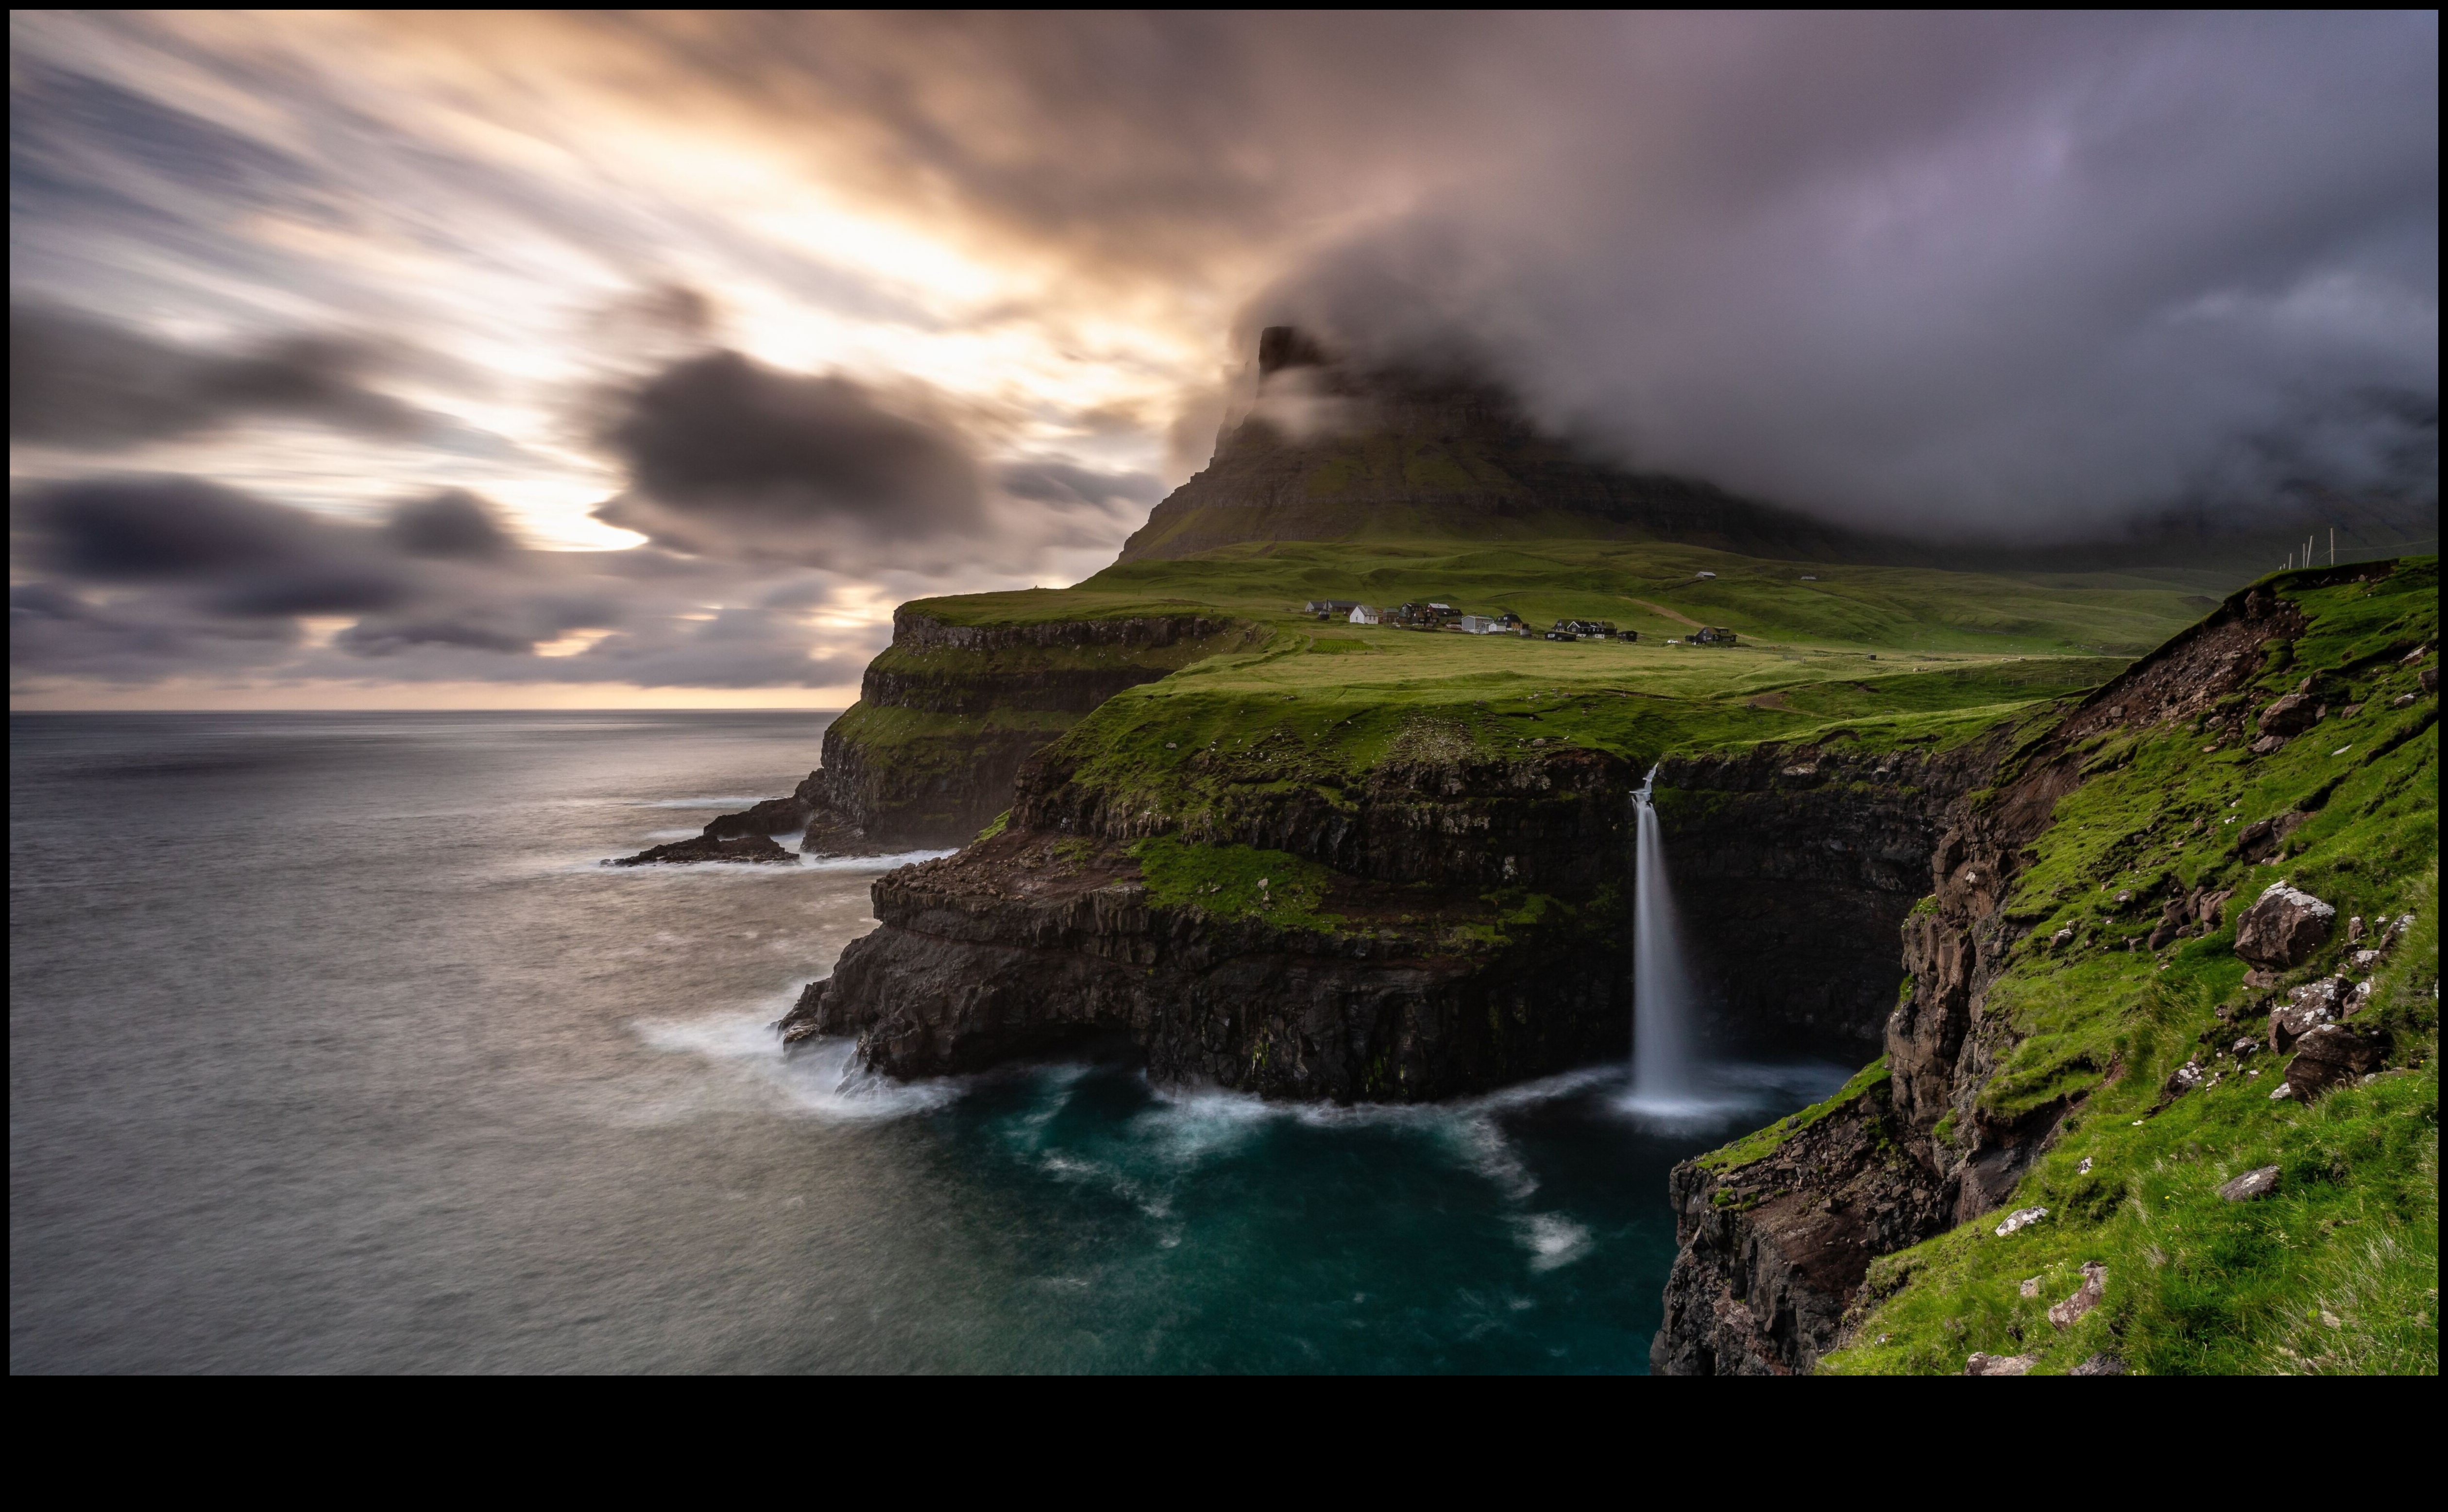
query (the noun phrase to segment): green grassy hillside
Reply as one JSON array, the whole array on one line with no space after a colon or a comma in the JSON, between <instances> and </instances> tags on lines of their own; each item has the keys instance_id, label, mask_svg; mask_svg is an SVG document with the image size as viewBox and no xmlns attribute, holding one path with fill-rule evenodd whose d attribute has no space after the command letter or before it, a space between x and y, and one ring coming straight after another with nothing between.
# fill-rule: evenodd
<instances>
[{"instance_id":1,"label":"green grassy hillside","mask_svg":"<svg viewBox=\"0 0 2448 1512\"><path fill-rule=\"evenodd\" d=\"M2205 611L2219 582L2161 577L2014 578L1906 568L1852 568L1764 562L1699 548L1583 541L1491 550L1447 543L1240 545L1184 561L1120 564L1074 587L921 601L908 609L951 624L998 625L1222 611L1257 628L1264 640L1111 699L1066 737L1084 780L1149 797L1173 813L1220 783L1246 786L1252 775L1193 775L1188 758L1204 749L1302 751L1269 780L1339 786L1373 765L1391 742L1423 719L1491 752L1566 742L1638 759L1847 730L1868 743L1951 743L2020 708L2092 687ZM1538 626L1566 617L1607 619L1642 633L1639 643L1574 643L1323 622L1295 611L1309 598L1348 598L1386 605L1433 597L1477 612L1511 609ZM1744 643L1731 648L1666 643L1704 622L1736 629Z\"/></svg>"},{"instance_id":2,"label":"green grassy hillside","mask_svg":"<svg viewBox=\"0 0 2448 1512\"><path fill-rule=\"evenodd\" d=\"M2061 1371L2103 1352L2144 1373L2437 1372L2438 1365L2438 707L2400 660L2409 645L2437 644L2437 560L2381 582L2289 590L2313 625L2261 679L2255 706L2314 676L2338 713L2270 757L2202 745L2191 728L2147 730L2091 752L2094 778L2064 799L2006 906L2027 933L1980 1011L2012 1043L1979 1097L1981 1116L2002 1122L2070 1100L2059 1136L2000 1210L2045 1206L2046 1219L2000 1238L1996 1212L1874 1265L1851 1347L1821 1360L1831 1373L1959 1373L1969 1352L2037 1356L2036 1374ZM2342 926L2328 946L2278 986L2349 968L2345 918L2415 920L2371 977L2375 995L2351 1026L2392 1041L2388 1070L2311 1104L2268 1097L2285 1064L2265 1047L2235 1056L2233 1043L2264 1040L2268 991L2250 988L2232 947L2235 917L2280 878L2335 904ZM2152 952L2138 947L2157 915L2117 902L2205 888L2234 888L2221 930ZM1718 1168L1760 1160L1787 1135L1869 1090L1871 1076L1823 1106L1708 1158ZM2253 819L2309 813L2279 854L2253 865L2237 855L2233 838ZM2062 1332L2045 1315L2077 1288L2086 1261L2108 1267L2103 1305ZM2281 1168L2279 1191L2258 1201L2224 1201L2219 1184L2265 1164ZM2176 1095L2169 1078L2187 1062L2206 1069L2207 1085Z\"/></svg>"},{"instance_id":3,"label":"green grassy hillside","mask_svg":"<svg viewBox=\"0 0 2448 1512\"><path fill-rule=\"evenodd\" d=\"M1568 616L1609 619L1646 637L1675 637L1703 622L1793 645L1939 652L2139 655L2196 618L2237 582L2213 572L2011 575L1768 561L1687 545L1567 539L1500 546L1423 539L1364 543L1266 543L1226 546L1180 561L1121 563L1061 593L980 596L981 610L1050 615L1058 598L1109 603L1121 614L1133 603L1216 604L1257 614L1278 613L1310 598L1345 598L1388 606L1411 599L1440 599L1472 613L1510 609L1539 626Z\"/></svg>"}]
</instances>

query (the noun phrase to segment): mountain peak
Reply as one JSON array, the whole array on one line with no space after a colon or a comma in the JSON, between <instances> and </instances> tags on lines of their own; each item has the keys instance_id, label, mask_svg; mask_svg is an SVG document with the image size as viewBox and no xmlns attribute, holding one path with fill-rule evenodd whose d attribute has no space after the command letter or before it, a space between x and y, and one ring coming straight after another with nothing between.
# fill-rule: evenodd
<instances>
[{"instance_id":1,"label":"mountain peak","mask_svg":"<svg viewBox=\"0 0 2448 1512\"><path fill-rule=\"evenodd\" d=\"M1504 386L1454 368L1350 361L1297 327L1265 327L1226 416L1210 465L1162 502L1124 545L1120 561L1173 559L1241 542L1380 539L1658 538L1762 555L1821 557L1844 549L1848 533L1797 514L1742 500L1703 483L1633 474L1588 455L1537 426Z\"/></svg>"}]
</instances>

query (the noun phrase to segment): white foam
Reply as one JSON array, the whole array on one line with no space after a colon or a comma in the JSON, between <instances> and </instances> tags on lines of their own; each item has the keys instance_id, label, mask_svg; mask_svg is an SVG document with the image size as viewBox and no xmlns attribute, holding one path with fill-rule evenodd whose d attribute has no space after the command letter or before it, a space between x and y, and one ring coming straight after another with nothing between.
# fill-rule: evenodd
<instances>
[{"instance_id":1,"label":"white foam","mask_svg":"<svg viewBox=\"0 0 2448 1512\"><path fill-rule=\"evenodd\" d=\"M846 1039L820 1039L803 1043L787 1056L771 1024L777 1012L770 1005L687 1021L641 1021L633 1026L648 1046L695 1056L745 1080L783 1112L838 1121L870 1120L905 1117L945 1106L960 1096L965 1084L955 1078L906 1082L876 1075L855 1063L855 1042Z\"/></svg>"},{"instance_id":2,"label":"white foam","mask_svg":"<svg viewBox=\"0 0 2448 1512\"><path fill-rule=\"evenodd\" d=\"M760 796L707 795L658 800L631 800L631 806L659 809L704 809L708 808L747 809L766 800L771 794Z\"/></svg>"},{"instance_id":3,"label":"white foam","mask_svg":"<svg viewBox=\"0 0 2448 1512\"><path fill-rule=\"evenodd\" d=\"M1541 1273L1568 1265L1587 1255L1592 1246L1589 1229L1559 1214L1530 1214L1516 1221L1517 1232L1523 1245L1532 1252L1531 1269Z\"/></svg>"},{"instance_id":4,"label":"white foam","mask_svg":"<svg viewBox=\"0 0 2448 1512\"><path fill-rule=\"evenodd\" d=\"M1431 1103L1270 1102L1252 1094L1204 1087L1150 1087L1157 1104L1136 1120L1168 1140L1170 1153L1187 1162L1234 1148L1269 1119L1288 1119L1317 1128L1387 1127L1409 1130L1444 1145L1461 1164L1482 1176L1512 1201L1524 1201L1538 1190L1538 1181L1498 1121L1500 1116L1584 1092L1624 1078L1622 1065L1583 1068L1462 1100Z\"/></svg>"},{"instance_id":5,"label":"white foam","mask_svg":"<svg viewBox=\"0 0 2448 1512\"><path fill-rule=\"evenodd\" d=\"M834 856L799 855L800 870L825 871L886 871L956 853L953 849L912 851L880 855Z\"/></svg>"},{"instance_id":6,"label":"white foam","mask_svg":"<svg viewBox=\"0 0 2448 1512\"><path fill-rule=\"evenodd\" d=\"M1244 1145L1279 1112L1254 1096L1209 1087L1167 1090L1152 1088L1155 1103L1132 1117L1133 1135L1147 1141L1158 1158L1174 1166L1191 1167L1213 1156L1231 1153Z\"/></svg>"}]
</instances>

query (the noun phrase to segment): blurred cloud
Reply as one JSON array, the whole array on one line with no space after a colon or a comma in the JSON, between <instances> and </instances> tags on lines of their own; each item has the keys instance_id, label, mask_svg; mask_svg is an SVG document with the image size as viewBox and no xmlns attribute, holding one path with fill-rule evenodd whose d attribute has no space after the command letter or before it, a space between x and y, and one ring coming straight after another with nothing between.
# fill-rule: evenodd
<instances>
[{"instance_id":1,"label":"blurred cloud","mask_svg":"<svg viewBox=\"0 0 2448 1512\"><path fill-rule=\"evenodd\" d=\"M267 414L309 419L378 437L411 434L430 423L417 409L367 387L363 380L377 359L371 347L339 339L296 336L232 353L192 350L64 309L11 303L10 425L11 439L107 451L142 442L194 434Z\"/></svg>"},{"instance_id":2,"label":"blurred cloud","mask_svg":"<svg viewBox=\"0 0 2448 1512\"><path fill-rule=\"evenodd\" d=\"M807 617L829 594L801 572L775 581L648 548L617 552L545 552L517 545L485 500L461 491L402 502L382 524L346 524L192 477L127 475L32 486L11 500L12 556L40 576L11 589L11 662L20 685L40 687L66 677L125 684L219 674L306 679L606 682L650 687L836 687L852 680L877 642L872 633L827 634ZM763 603L726 607L721 601L747 585ZM308 635L307 620L341 621L320 639ZM598 632L590 644L562 652L572 632Z\"/></svg>"},{"instance_id":3,"label":"blurred cloud","mask_svg":"<svg viewBox=\"0 0 2448 1512\"><path fill-rule=\"evenodd\" d=\"M2438 22L2435 14L750 13L32 12L11 14L11 438L21 677L456 679L707 677L706 688L849 682L896 596L1067 581L1104 562L1163 487L1204 465L1259 325L1294 322L1360 359L1463 365L1508 382L1545 422L1621 459L1868 526L1959 536L2062 537L2179 509L2214 522L2291 494L2438 500Z\"/></svg>"},{"instance_id":4,"label":"blurred cloud","mask_svg":"<svg viewBox=\"0 0 2448 1512\"><path fill-rule=\"evenodd\" d=\"M675 363L628 393L602 434L634 480L629 492L596 508L597 518L693 554L827 564L855 546L977 530L983 523L979 468L966 438L948 421L904 398L901 403L845 375L808 376L774 371L727 350Z\"/></svg>"}]
</instances>

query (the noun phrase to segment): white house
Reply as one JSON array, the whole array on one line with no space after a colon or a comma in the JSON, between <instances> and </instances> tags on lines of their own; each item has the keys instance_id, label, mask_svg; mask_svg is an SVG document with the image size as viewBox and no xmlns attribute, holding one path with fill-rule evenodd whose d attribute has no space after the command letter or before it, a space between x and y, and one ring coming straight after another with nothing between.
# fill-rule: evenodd
<instances>
[{"instance_id":1,"label":"white house","mask_svg":"<svg viewBox=\"0 0 2448 1512\"><path fill-rule=\"evenodd\" d=\"M1476 615L1463 615L1458 622L1458 628L1466 634L1482 635L1496 633L1503 627L1495 617Z\"/></svg>"},{"instance_id":2,"label":"white house","mask_svg":"<svg viewBox=\"0 0 2448 1512\"><path fill-rule=\"evenodd\" d=\"M1382 614L1379 608L1363 603L1353 605L1348 612L1348 622L1353 624L1367 625L1374 625L1382 623Z\"/></svg>"}]
</instances>

